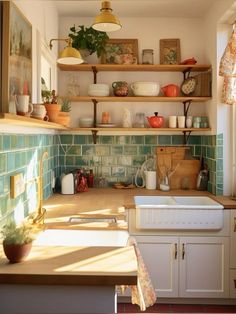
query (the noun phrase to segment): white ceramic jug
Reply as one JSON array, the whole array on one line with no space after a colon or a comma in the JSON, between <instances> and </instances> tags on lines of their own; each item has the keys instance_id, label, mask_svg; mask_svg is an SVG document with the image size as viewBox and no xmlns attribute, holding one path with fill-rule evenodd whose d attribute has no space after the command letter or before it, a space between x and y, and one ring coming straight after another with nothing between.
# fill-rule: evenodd
<instances>
[{"instance_id":1,"label":"white ceramic jug","mask_svg":"<svg viewBox=\"0 0 236 314\"><path fill-rule=\"evenodd\" d=\"M20 115L30 115L32 113L33 109L33 107L31 103L29 103L29 95L17 95L16 94L15 99L17 114Z\"/></svg>"}]
</instances>

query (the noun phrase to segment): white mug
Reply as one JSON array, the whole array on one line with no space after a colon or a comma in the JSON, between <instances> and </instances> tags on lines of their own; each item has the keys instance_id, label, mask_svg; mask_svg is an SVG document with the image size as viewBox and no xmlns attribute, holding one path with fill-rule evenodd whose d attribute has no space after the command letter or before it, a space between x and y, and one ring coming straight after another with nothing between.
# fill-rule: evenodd
<instances>
[{"instance_id":1,"label":"white mug","mask_svg":"<svg viewBox=\"0 0 236 314\"><path fill-rule=\"evenodd\" d=\"M16 107L17 111L17 114L22 115L30 115L32 113L33 109L32 103L31 105L29 102L29 95L16 95L15 98Z\"/></svg>"},{"instance_id":2,"label":"white mug","mask_svg":"<svg viewBox=\"0 0 236 314\"><path fill-rule=\"evenodd\" d=\"M175 116L169 116L169 127L172 128L176 128L177 126L177 117Z\"/></svg>"},{"instance_id":3,"label":"white mug","mask_svg":"<svg viewBox=\"0 0 236 314\"><path fill-rule=\"evenodd\" d=\"M47 114L45 106L42 104L33 104L33 111L31 116L35 118L48 121L49 119L47 115L46 116L46 112Z\"/></svg>"},{"instance_id":4,"label":"white mug","mask_svg":"<svg viewBox=\"0 0 236 314\"><path fill-rule=\"evenodd\" d=\"M178 116L178 128L185 128L185 116Z\"/></svg>"},{"instance_id":5,"label":"white mug","mask_svg":"<svg viewBox=\"0 0 236 314\"><path fill-rule=\"evenodd\" d=\"M156 189L156 171L146 171L144 172L145 174L145 179L146 185L146 189Z\"/></svg>"}]
</instances>

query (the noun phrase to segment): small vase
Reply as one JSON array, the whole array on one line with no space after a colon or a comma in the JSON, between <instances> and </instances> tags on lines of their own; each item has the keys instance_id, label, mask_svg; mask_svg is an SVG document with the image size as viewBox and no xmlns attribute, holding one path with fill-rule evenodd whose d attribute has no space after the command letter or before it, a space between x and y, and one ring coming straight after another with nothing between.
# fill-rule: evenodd
<instances>
[{"instance_id":1,"label":"small vase","mask_svg":"<svg viewBox=\"0 0 236 314\"><path fill-rule=\"evenodd\" d=\"M57 122L57 117L60 111L61 107L61 105L57 104L45 103L44 105L46 109L48 117L49 117L49 121L53 122Z\"/></svg>"},{"instance_id":2,"label":"small vase","mask_svg":"<svg viewBox=\"0 0 236 314\"><path fill-rule=\"evenodd\" d=\"M29 254L32 247L32 242L25 244L20 245L14 244L6 244L3 240L3 246L4 252L6 256L11 263L18 263L24 260Z\"/></svg>"}]
</instances>

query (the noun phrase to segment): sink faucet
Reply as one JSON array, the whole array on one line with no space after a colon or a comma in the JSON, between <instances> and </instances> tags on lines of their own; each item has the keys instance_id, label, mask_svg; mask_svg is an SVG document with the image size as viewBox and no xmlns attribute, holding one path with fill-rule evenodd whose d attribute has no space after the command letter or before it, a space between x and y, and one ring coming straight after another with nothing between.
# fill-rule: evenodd
<instances>
[{"instance_id":1,"label":"sink faucet","mask_svg":"<svg viewBox=\"0 0 236 314\"><path fill-rule=\"evenodd\" d=\"M38 180L39 184L38 199L38 208L36 216L33 219L33 223L35 224L39 224L44 222L44 218L46 211L42 206L43 202L43 162L46 157L48 157L48 153L46 150L42 155L39 161L39 176Z\"/></svg>"}]
</instances>

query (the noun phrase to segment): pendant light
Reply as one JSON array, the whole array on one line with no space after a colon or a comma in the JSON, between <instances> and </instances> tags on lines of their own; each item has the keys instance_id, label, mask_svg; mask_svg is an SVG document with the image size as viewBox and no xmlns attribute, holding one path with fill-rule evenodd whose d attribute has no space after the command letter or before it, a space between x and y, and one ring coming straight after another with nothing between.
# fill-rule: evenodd
<instances>
[{"instance_id":1,"label":"pendant light","mask_svg":"<svg viewBox=\"0 0 236 314\"><path fill-rule=\"evenodd\" d=\"M92 28L98 31L109 32L120 30L122 26L120 23L119 19L114 15L112 13L113 10L111 8L110 1L103 1L102 4L102 6L100 10L102 12L97 16L96 16L93 23Z\"/></svg>"},{"instance_id":2,"label":"pendant light","mask_svg":"<svg viewBox=\"0 0 236 314\"><path fill-rule=\"evenodd\" d=\"M69 38L63 39L52 39L51 38L49 46L51 50L52 48L52 41L65 41L68 45L68 46L64 48L64 50L60 52L59 57L57 60L57 63L62 64L71 65L80 64L84 62L84 61L81 56L80 52L76 49L72 47L72 40L69 36Z\"/></svg>"}]
</instances>

